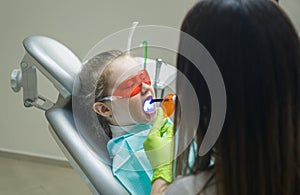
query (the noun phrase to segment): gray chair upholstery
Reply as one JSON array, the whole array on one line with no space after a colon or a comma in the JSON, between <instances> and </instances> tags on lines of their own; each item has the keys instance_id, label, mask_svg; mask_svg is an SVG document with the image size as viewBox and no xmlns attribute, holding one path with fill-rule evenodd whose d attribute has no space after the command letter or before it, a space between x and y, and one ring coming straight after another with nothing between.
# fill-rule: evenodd
<instances>
[{"instance_id":1,"label":"gray chair upholstery","mask_svg":"<svg viewBox=\"0 0 300 195\"><path fill-rule=\"evenodd\" d=\"M23 45L27 52L21 62L21 68L12 72L11 85L14 91L18 92L22 86L23 92L24 105L27 107L35 106L45 111L45 114L50 126L50 131L58 144L72 165L82 177L94 194L128 194L124 187L113 177L110 167L106 162L108 157L105 155L101 156L89 146L86 139L84 139L76 128L72 111L72 95L74 82L75 78L82 66L81 62L74 53L61 43L48 37L42 36L30 36L23 41ZM53 84L59 92L59 96L56 102L54 103L38 94L37 87L37 82L35 70L36 68L46 76ZM38 103L38 100L43 100L43 104Z\"/></svg>"}]
</instances>

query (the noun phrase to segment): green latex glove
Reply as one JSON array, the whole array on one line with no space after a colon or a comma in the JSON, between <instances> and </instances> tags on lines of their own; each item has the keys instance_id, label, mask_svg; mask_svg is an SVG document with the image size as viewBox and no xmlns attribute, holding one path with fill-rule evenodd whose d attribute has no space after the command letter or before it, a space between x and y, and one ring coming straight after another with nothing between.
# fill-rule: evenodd
<instances>
[{"instance_id":1,"label":"green latex glove","mask_svg":"<svg viewBox=\"0 0 300 195\"><path fill-rule=\"evenodd\" d=\"M162 108L159 107L157 111L157 116L155 121L148 135L148 136L144 142L144 149L153 169L153 175L151 183L156 179L160 178L164 180L169 183L173 182L172 181L172 171L173 149L173 124L168 124L168 118L165 118L163 113Z\"/></svg>"}]
</instances>

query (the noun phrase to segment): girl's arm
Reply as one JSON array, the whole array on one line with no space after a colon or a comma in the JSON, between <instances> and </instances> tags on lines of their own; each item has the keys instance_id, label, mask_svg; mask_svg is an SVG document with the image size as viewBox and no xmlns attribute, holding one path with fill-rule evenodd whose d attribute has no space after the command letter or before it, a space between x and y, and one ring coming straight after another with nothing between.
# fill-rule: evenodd
<instances>
[{"instance_id":1,"label":"girl's arm","mask_svg":"<svg viewBox=\"0 0 300 195\"><path fill-rule=\"evenodd\" d=\"M156 179L152 184L152 188L151 195L163 195L167 189L169 185L169 183L168 183L162 179L158 178L160 179Z\"/></svg>"}]
</instances>

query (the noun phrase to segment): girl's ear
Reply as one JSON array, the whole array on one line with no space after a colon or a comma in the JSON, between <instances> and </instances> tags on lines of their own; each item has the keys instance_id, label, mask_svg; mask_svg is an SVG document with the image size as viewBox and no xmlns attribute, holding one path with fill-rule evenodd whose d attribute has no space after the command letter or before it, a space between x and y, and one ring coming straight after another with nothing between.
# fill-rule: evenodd
<instances>
[{"instance_id":1,"label":"girl's ear","mask_svg":"<svg viewBox=\"0 0 300 195\"><path fill-rule=\"evenodd\" d=\"M112 111L105 103L101 102L95 102L93 105L93 110L100 115L106 117L108 117L112 115Z\"/></svg>"}]
</instances>

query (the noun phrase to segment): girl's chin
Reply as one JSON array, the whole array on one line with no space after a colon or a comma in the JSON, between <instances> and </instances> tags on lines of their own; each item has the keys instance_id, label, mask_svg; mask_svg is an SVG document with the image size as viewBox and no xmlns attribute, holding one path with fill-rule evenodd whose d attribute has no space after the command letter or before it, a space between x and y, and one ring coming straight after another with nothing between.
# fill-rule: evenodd
<instances>
[{"instance_id":1,"label":"girl's chin","mask_svg":"<svg viewBox=\"0 0 300 195\"><path fill-rule=\"evenodd\" d=\"M154 122L156 115L156 111L150 114L146 113L141 113L143 114L139 116L141 117L137 117L140 119L136 120L136 123L143 124L149 124Z\"/></svg>"},{"instance_id":2,"label":"girl's chin","mask_svg":"<svg viewBox=\"0 0 300 195\"><path fill-rule=\"evenodd\" d=\"M156 115L156 110L152 111L154 112L148 113L146 114L147 118L147 120L148 122L146 123L153 123L155 121Z\"/></svg>"}]
</instances>

